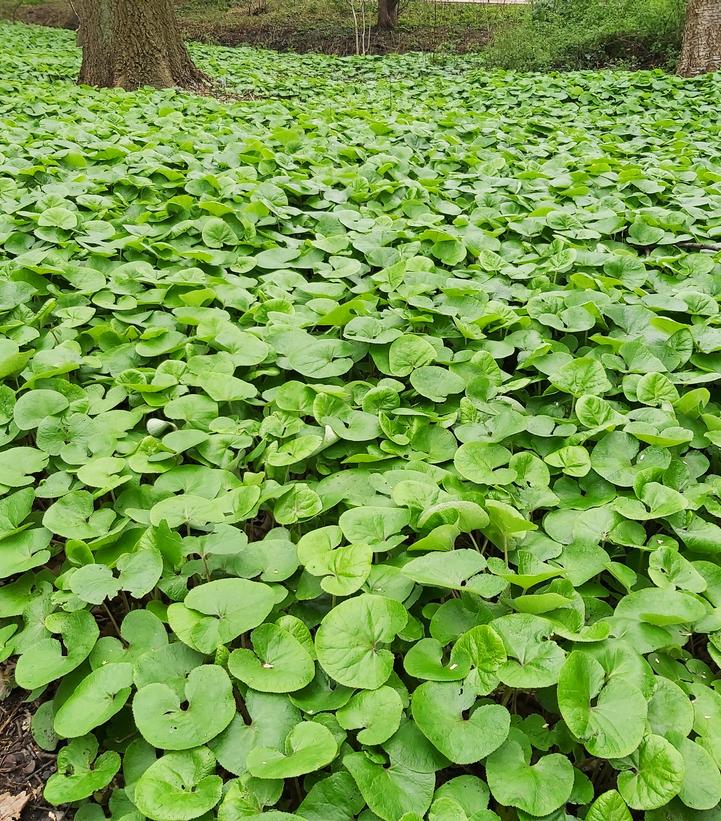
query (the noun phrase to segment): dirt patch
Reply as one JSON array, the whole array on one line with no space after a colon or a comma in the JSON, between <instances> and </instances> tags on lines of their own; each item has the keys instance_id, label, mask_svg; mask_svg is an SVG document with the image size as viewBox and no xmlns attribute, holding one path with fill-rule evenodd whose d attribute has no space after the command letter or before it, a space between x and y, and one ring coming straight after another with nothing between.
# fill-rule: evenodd
<instances>
[{"instance_id":1,"label":"dirt patch","mask_svg":"<svg viewBox=\"0 0 721 821\"><path fill-rule=\"evenodd\" d=\"M355 36L351 30L343 31L335 27L320 26L310 29L274 25L237 28L224 25L215 25L194 21L183 21L183 30L187 39L226 46L252 46L280 51L293 51L299 53L321 53L342 56L355 54ZM434 51L441 49L460 53L479 50L489 39L490 31L481 29L460 32L439 27L433 30L406 29L400 27L394 32L371 31L369 54L379 55L412 51Z\"/></svg>"},{"instance_id":2,"label":"dirt patch","mask_svg":"<svg viewBox=\"0 0 721 821\"><path fill-rule=\"evenodd\" d=\"M21 5L15 8L4 5L2 10L4 17L25 23L76 30L78 26L78 21L76 16L65 2L48 3L37 5Z\"/></svg>"},{"instance_id":3,"label":"dirt patch","mask_svg":"<svg viewBox=\"0 0 721 821\"><path fill-rule=\"evenodd\" d=\"M26 703L20 690L9 691L6 687L7 676L0 667L0 821L61 821L65 814L49 805L42 799L42 790L47 779L55 769L55 754L43 751L35 744L30 731L31 716L35 705Z\"/></svg>"}]
</instances>

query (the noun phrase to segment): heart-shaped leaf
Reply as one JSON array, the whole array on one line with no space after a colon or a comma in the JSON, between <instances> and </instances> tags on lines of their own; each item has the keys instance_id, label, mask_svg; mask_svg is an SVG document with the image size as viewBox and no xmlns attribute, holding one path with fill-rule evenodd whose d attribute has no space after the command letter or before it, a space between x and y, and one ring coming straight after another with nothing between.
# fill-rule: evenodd
<instances>
[{"instance_id":1,"label":"heart-shaped leaf","mask_svg":"<svg viewBox=\"0 0 721 821\"><path fill-rule=\"evenodd\" d=\"M570 730L581 740L592 755L608 758L620 758L631 754L640 744L644 734L647 705L644 695L629 681L620 676L613 676L607 679L607 673L601 663L583 651L575 651L569 655L561 670L558 685L558 696L559 708Z\"/></svg>"},{"instance_id":2,"label":"heart-shaped leaf","mask_svg":"<svg viewBox=\"0 0 721 821\"><path fill-rule=\"evenodd\" d=\"M618 777L618 791L630 808L638 810L652 810L663 806L679 793L683 783L685 774L684 757L665 738L655 735L649 735L642 742L633 758L632 769L620 773Z\"/></svg>"},{"instance_id":3,"label":"heart-shaped leaf","mask_svg":"<svg viewBox=\"0 0 721 821\"><path fill-rule=\"evenodd\" d=\"M364 691L357 694L344 706L337 711L336 716L341 727L345 729L360 729L356 737L361 744L378 745L388 740L398 729L403 711L403 701L396 690L388 686L382 686L376 690Z\"/></svg>"},{"instance_id":4,"label":"heart-shaped leaf","mask_svg":"<svg viewBox=\"0 0 721 821\"><path fill-rule=\"evenodd\" d=\"M487 780L493 797L502 805L516 807L532 816L546 816L564 805L570 797L574 782L573 767L565 756L558 754L544 755L532 766L529 761L529 756L517 741L510 739L501 747L487 758L486 765Z\"/></svg>"},{"instance_id":5,"label":"heart-shaped leaf","mask_svg":"<svg viewBox=\"0 0 721 821\"><path fill-rule=\"evenodd\" d=\"M222 779L215 773L215 758L207 747L199 747L195 749L178 752L171 752L161 757L146 769L135 786L134 801L138 808L146 817L155 821L188 821L201 816L213 808L220 801L222 789Z\"/></svg>"},{"instance_id":6,"label":"heart-shaped leaf","mask_svg":"<svg viewBox=\"0 0 721 821\"><path fill-rule=\"evenodd\" d=\"M501 636L509 659L499 668L499 679L511 687L545 687L556 683L566 655L560 646L548 638L553 633L553 625L549 620L529 614L520 613L501 617L493 622L492 627Z\"/></svg>"},{"instance_id":7,"label":"heart-shaped leaf","mask_svg":"<svg viewBox=\"0 0 721 821\"><path fill-rule=\"evenodd\" d=\"M273 592L267 585L243 579L223 579L202 584L190 591L182 603L172 604L168 609L168 618L172 628L179 638L191 647L203 653L209 653L263 622L275 603Z\"/></svg>"},{"instance_id":8,"label":"heart-shaped leaf","mask_svg":"<svg viewBox=\"0 0 721 821\"><path fill-rule=\"evenodd\" d=\"M475 690L447 682L425 682L414 691L412 702L413 717L423 733L446 757L458 764L469 764L483 759L499 747L507 738L510 727L510 715L504 706L493 704L477 704Z\"/></svg>"},{"instance_id":9,"label":"heart-shaped leaf","mask_svg":"<svg viewBox=\"0 0 721 821\"><path fill-rule=\"evenodd\" d=\"M618 792L615 790L611 790L602 794L595 800L591 806L587 817L588 821L632 821L632 817L630 811Z\"/></svg>"},{"instance_id":10,"label":"heart-shaped leaf","mask_svg":"<svg viewBox=\"0 0 721 821\"><path fill-rule=\"evenodd\" d=\"M253 650L241 649L234 650L230 655L228 662L228 668L231 674L255 690L278 693L295 691L304 687L312 681L315 673L315 666L313 660L304 646L289 632L275 624L264 624L253 631L251 635Z\"/></svg>"},{"instance_id":11,"label":"heart-shaped leaf","mask_svg":"<svg viewBox=\"0 0 721 821\"><path fill-rule=\"evenodd\" d=\"M15 679L19 685L31 690L42 687L77 668L89 655L99 635L99 630L94 618L88 611L81 610L71 613L54 613L45 618L43 634L19 657L15 671ZM59 634L63 643L56 638L45 637L46 631L50 634Z\"/></svg>"},{"instance_id":12,"label":"heart-shaped leaf","mask_svg":"<svg viewBox=\"0 0 721 821\"><path fill-rule=\"evenodd\" d=\"M313 722L302 722L294 727L286 737L283 751L258 745L248 753L247 760L248 770L254 777L267 779L291 778L318 770L331 762L337 756L338 746L331 732L321 724Z\"/></svg>"},{"instance_id":13,"label":"heart-shaped leaf","mask_svg":"<svg viewBox=\"0 0 721 821\"><path fill-rule=\"evenodd\" d=\"M377 595L363 594L340 603L325 616L316 633L315 642L319 662L326 673L339 683L349 687L375 689L387 681L393 666L393 655L386 647L407 623L407 611L399 602Z\"/></svg>"},{"instance_id":14,"label":"heart-shaped leaf","mask_svg":"<svg viewBox=\"0 0 721 821\"><path fill-rule=\"evenodd\" d=\"M99 745L94 735L87 735L73 740L59 752L57 762L57 772L48 779L43 795L49 803L56 805L79 801L106 787L120 769L121 759L117 752L111 751L98 754Z\"/></svg>"},{"instance_id":15,"label":"heart-shaped leaf","mask_svg":"<svg viewBox=\"0 0 721 821\"><path fill-rule=\"evenodd\" d=\"M353 778L370 809L379 817L385 821L393 821L408 812L415 812L419 817L423 816L431 804L435 783L435 776L431 773L417 772L395 762L386 767L372 760L361 752L344 755L343 764Z\"/></svg>"},{"instance_id":16,"label":"heart-shaped leaf","mask_svg":"<svg viewBox=\"0 0 721 821\"><path fill-rule=\"evenodd\" d=\"M209 743L221 766L235 775L247 774L247 755L254 747L262 747L283 750L286 737L301 719L300 711L290 703L287 697L283 695L269 694L248 690L245 696L245 704L251 723L247 725L241 714L236 714L226 729Z\"/></svg>"},{"instance_id":17,"label":"heart-shaped leaf","mask_svg":"<svg viewBox=\"0 0 721 821\"><path fill-rule=\"evenodd\" d=\"M433 638L425 638L416 643L409 649L404 658L404 668L409 675L422 680L439 681L454 681L462 679L467 675L470 669L470 658L466 657L449 660L446 666L443 662L443 654L444 648L440 641Z\"/></svg>"},{"instance_id":18,"label":"heart-shaped leaf","mask_svg":"<svg viewBox=\"0 0 721 821\"><path fill-rule=\"evenodd\" d=\"M190 671L184 689L184 697L187 707L182 706L181 699L174 689L163 683L150 683L138 690L133 701L133 715L140 733L153 746L168 750L185 750L205 744L226 728L235 714L235 706L230 679L222 668L214 665L202 665Z\"/></svg>"}]
</instances>

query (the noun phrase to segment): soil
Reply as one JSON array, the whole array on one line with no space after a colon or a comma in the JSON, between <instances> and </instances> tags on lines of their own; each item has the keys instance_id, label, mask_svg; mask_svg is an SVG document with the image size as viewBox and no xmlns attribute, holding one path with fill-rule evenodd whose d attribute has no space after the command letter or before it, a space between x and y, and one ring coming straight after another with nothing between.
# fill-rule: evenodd
<instances>
[{"instance_id":1,"label":"soil","mask_svg":"<svg viewBox=\"0 0 721 821\"><path fill-rule=\"evenodd\" d=\"M0 667L0 821L61 821L66 816L63 812L53 808L42 799L42 792L45 782L55 768L55 754L43 751L35 744L30 731L31 716L35 705L24 700L22 691L8 688L9 672Z\"/></svg>"},{"instance_id":2,"label":"soil","mask_svg":"<svg viewBox=\"0 0 721 821\"><path fill-rule=\"evenodd\" d=\"M273 25L242 29L193 21L183 21L183 29L187 39L226 46L253 46L281 51L293 51L299 53L313 52L343 56L355 54L355 38L352 32L341 32L320 27L312 30ZM454 42L454 32L441 28L434 30L405 30L400 27L394 32L371 31L369 53L377 55L410 51L434 51L440 48L457 52L477 51L489 38L488 30L473 30L464 32L463 37Z\"/></svg>"}]
</instances>

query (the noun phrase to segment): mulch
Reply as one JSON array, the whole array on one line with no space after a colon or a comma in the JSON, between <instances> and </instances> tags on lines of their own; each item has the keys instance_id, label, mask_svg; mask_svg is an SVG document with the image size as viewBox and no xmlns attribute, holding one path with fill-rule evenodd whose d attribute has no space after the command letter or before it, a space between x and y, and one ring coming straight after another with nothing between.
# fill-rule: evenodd
<instances>
[{"instance_id":1,"label":"mulch","mask_svg":"<svg viewBox=\"0 0 721 821\"><path fill-rule=\"evenodd\" d=\"M55 754L43 751L35 744L30 731L31 716L35 705L24 700L23 691L9 689L9 672L0 667L0 821L62 821L66 814L47 804L42 797L42 790L47 779L55 769Z\"/></svg>"}]
</instances>

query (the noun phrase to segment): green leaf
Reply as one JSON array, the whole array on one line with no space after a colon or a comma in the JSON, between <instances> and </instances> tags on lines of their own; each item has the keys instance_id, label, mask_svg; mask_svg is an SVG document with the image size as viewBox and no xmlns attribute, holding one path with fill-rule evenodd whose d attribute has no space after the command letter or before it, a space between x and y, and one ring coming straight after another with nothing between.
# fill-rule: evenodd
<instances>
[{"instance_id":1,"label":"green leaf","mask_svg":"<svg viewBox=\"0 0 721 821\"><path fill-rule=\"evenodd\" d=\"M0 540L0 578L7 578L45 564L51 558L51 552L47 549L50 545L51 535L49 531L43 528L34 528L9 535Z\"/></svg>"},{"instance_id":2,"label":"green leaf","mask_svg":"<svg viewBox=\"0 0 721 821\"><path fill-rule=\"evenodd\" d=\"M219 763L223 768L236 775L247 774L247 757L250 751L258 746L282 750L287 736L300 720L300 711L290 703L287 697L282 695L260 693L248 689L244 701L251 723L247 725L240 714L236 714L226 729L209 743Z\"/></svg>"},{"instance_id":3,"label":"green leaf","mask_svg":"<svg viewBox=\"0 0 721 821\"><path fill-rule=\"evenodd\" d=\"M572 733L581 740L591 755L603 758L621 758L634 752L641 742L644 735L647 706L646 698L631 682L604 669L601 663L584 651L573 651L566 660L560 672L558 683L558 703L563 717Z\"/></svg>"},{"instance_id":4,"label":"green leaf","mask_svg":"<svg viewBox=\"0 0 721 821\"><path fill-rule=\"evenodd\" d=\"M273 607L275 600L272 589L264 584L243 579L223 579L202 584L190 591L182 603L171 604L168 610L168 617L171 627L181 640L194 649L204 653L212 653L220 646L262 623Z\"/></svg>"},{"instance_id":5,"label":"green leaf","mask_svg":"<svg viewBox=\"0 0 721 821\"><path fill-rule=\"evenodd\" d=\"M619 792L630 808L638 810L652 810L663 806L679 793L683 783L685 774L684 758L666 739L657 735L649 735L643 741L633 758L631 770L627 770L619 774L617 783Z\"/></svg>"},{"instance_id":6,"label":"green leaf","mask_svg":"<svg viewBox=\"0 0 721 821\"><path fill-rule=\"evenodd\" d=\"M393 666L393 654L386 647L405 626L408 618L407 611L399 602L378 595L364 594L340 603L324 617L316 633L315 644L319 663L326 673L339 683L349 687L375 690L387 681Z\"/></svg>"},{"instance_id":7,"label":"green leaf","mask_svg":"<svg viewBox=\"0 0 721 821\"><path fill-rule=\"evenodd\" d=\"M373 551L370 546L363 544L354 544L338 547L341 537L340 528L332 528L335 536L332 540L328 538L327 529L323 528L304 535L298 543L298 559L312 575L322 577L320 583L323 590L335 596L346 596L357 591L363 585L371 571Z\"/></svg>"},{"instance_id":8,"label":"green leaf","mask_svg":"<svg viewBox=\"0 0 721 821\"><path fill-rule=\"evenodd\" d=\"M467 675L470 669L470 658L464 657L450 661L446 666L443 662L443 645L434 638L424 638L412 646L404 656L404 668L409 675L422 680L441 681L453 681L462 679Z\"/></svg>"},{"instance_id":9,"label":"green leaf","mask_svg":"<svg viewBox=\"0 0 721 821\"><path fill-rule=\"evenodd\" d=\"M694 741L688 738L683 738L675 745L683 758L684 779L678 794L684 805L695 810L711 810L717 807L721 801L721 774L717 765L707 750Z\"/></svg>"},{"instance_id":10,"label":"green leaf","mask_svg":"<svg viewBox=\"0 0 721 821\"><path fill-rule=\"evenodd\" d=\"M514 470L503 466L508 464L511 457L510 451L503 446L479 442L469 442L459 447L454 458L454 464L461 476L477 484L490 485L501 485L510 483L517 477Z\"/></svg>"},{"instance_id":11,"label":"green leaf","mask_svg":"<svg viewBox=\"0 0 721 821\"><path fill-rule=\"evenodd\" d=\"M408 375L417 369L430 364L436 357L435 348L424 338L411 335L403 335L394 340L390 346L388 354L388 363L391 375L402 377Z\"/></svg>"},{"instance_id":12,"label":"green leaf","mask_svg":"<svg viewBox=\"0 0 721 821\"><path fill-rule=\"evenodd\" d=\"M114 577L111 569L105 565L95 564L89 564L77 569L73 574L70 580L70 588L72 592L85 602L99 605L107 598L113 599L117 594L121 586L119 582Z\"/></svg>"},{"instance_id":13,"label":"green leaf","mask_svg":"<svg viewBox=\"0 0 721 821\"><path fill-rule=\"evenodd\" d=\"M135 786L134 802L143 814L154 821L188 821L201 816L210 810L220 801L222 789L222 778L214 774L215 758L207 747L198 747L197 749L167 753L150 765L140 777Z\"/></svg>"},{"instance_id":14,"label":"green leaf","mask_svg":"<svg viewBox=\"0 0 721 821\"><path fill-rule=\"evenodd\" d=\"M45 632L25 650L18 660L15 671L15 679L20 686L30 690L42 687L74 670L85 660L92 650L99 635L99 630L94 618L88 611L80 610L72 613L53 613L45 619L44 625L49 634L46 638ZM52 638L52 634L58 634L62 641Z\"/></svg>"},{"instance_id":15,"label":"green leaf","mask_svg":"<svg viewBox=\"0 0 721 821\"><path fill-rule=\"evenodd\" d=\"M517 807L533 816L544 816L563 806L570 797L574 781L573 768L569 760L561 754L542 755L536 764L531 765L529 760L530 756L517 741L510 739L487 758L486 765L486 775L492 795L502 805Z\"/></svg>"},{"instance_id":16,"label":"green leaf","mask_svg":"<svg viewBox=\"0 0 721 821\"><path fill-rule=\"evenodd\" d=\"M112 510L107 508L95 510L92 495L86 491L79 490L68 493L48 508L43 517L42 521L44 526L53 533L59 536L72 539L89 540L104 535L110 528L115 518L115 514Z\"/></svg>"},{"instance_id":17,"label":"green leaf","mask_svg":"<svg viewBox=\"0 0 721 821\"><path fill-rule=\"evenodd\" d=\"M435 776L431 773L418 772L396 763L391 763L388 768L370 759L362 752L345 754L343 764L355 781L362 795L372 812L385 821L394 821L407 812L414 812L421 818L430 806L435 786Z\"/></svg>"},{"instance_id":18,"label":"green leaf","mask_svg":"<svg viewBox=\"0 0 721 821\"><path fill-rule=\"evenodd\" d=\"M360 813L365 805L364 801L351 777L347 772L339 771L313 785L298 809L298 814L307 821L353 821L354 817Z\"/></svg>"},{"instance_id":19,"label":"green leaf","mask_svg":"<svg viewBox=\"0 0 721 821\"><path fill-rule=\"evenodd\" d=\"M227 223L222 219L215 217L211 217L206 219L202 229L202 237L204 244L211 248L221 248L225 245L229 245L233 246L239 243L235 234Z\"/></svg>"},{"instance_id":20,"label":"green leaf","mask_svg":"<svg viewBox=\"0 0 721 821\"><path fill-rule=\"evenodd\" d=\"M132 682L132 665L125 663L110 663L93 671L78 684L67 700L62 703L55 713L53 727L58 736L69 738L74 738L87 735L90 731L105 723L122 708L130 695Z\"/></svg>"},{"instance_id":21,"label":"green leaf","mask_svg":"<svg viewBox=\"0 0 721 821\"><path fill-rule=\"evenodd\" d=\"M678 391L669 379L663 373L649 373L643 375L639 380L636 386L636 394L638 401L646 405L662 405L665 403L673 404L679 397Z\"/></svg>"},{"instance_id":22,"label":"green leaf","mask_svg":"<svg viewBox=\"0 0 721 821\"><path fill-rule=\"evenodd\" d=\"M402 541L403 537L397 535L409 523L410 515L406 509L388 507L359 507L344 512L339 519L339 524L344 535L350 543L369 545L374 551L382 551L390 549Z\"/></svg>"},{"instance_id":23,"label":"green leaf","mask_svg":"<svg viewBox=\"0 0 721 821\"><path fill-rule=\"evenodd\" d=\"M256 747L249 752L247 760L248 769L254 777L266 779L283 778L291 778L318 770L330 763L337 755L338 749L335 739L329 730L319 723L311 722L302 722L294 727L286 738L283 751L262 746Z\"/></svg>"},{"instance_id":24,"label":"green leaf","mask_svg":"<svg viewBox=\"0 0 721 821\"><path fill-rule=\"evenodd\" d=\"M632 821L632 817L627 805L616 790L609 790L598 797L593 803L589 810L587 817L587 821Z\"/></svg>"},{"instance_id":25,"label":"green leaf","mask_svg":"<svg viewBox=\"0 0 721 821\"><path fill-rule=\"evenodd\" d=\"M492 623L493 629L501 636L509 659L499 668L498 674L501 681L511 687L530 688L550 686L557 683L565 658L565 654L561 647L549 638L553 631L553 625L550 621L534 615L521 613L501 617Z\"/></svg>"},{"instance_id":26,"label":"green leaf","mask_svg":"<svg viewBox=\"0 0 721 821\"><path fill-rule=\"evenodd\" d=\"M474 817L478 813L483 813L488 806L490 795L487 785L480 778L470 775L461 775L447 781L436 790L433 807L440 801L451 801L470 817ZM481 814L481 821L485 820Z\"/></svg>"},{"instance_id":27,"label":"green leaf","mask_svg":"<svg viewBox=\"0 0 721 821\"><path fill-rule=\"evenodd\" d=\"M299 483L292 486L276 503L274 509L275 520L282 525L291 524L317 515L322 509L322 502L318 494L305 484Z\"/></svg>"},{"instance_id":28,"label":"green leaf","mask_svg":"<svg viewBox=\"0 0 721 821\"><path fill-rule=\"evenodd\" d=\"M492 596L505 587L505 582L485 573L486 561L478 552L470 549L459 549L448 553L432 553L412 560L402 567L403 574L421 585L473 592L483 596Z\"/></svg>"},{"instance_id":29,"label":"green leaf","mask_svg":"<svg viewBox=\"0 0 721 821\"><path fill-rule=\"evenodd\" d=\"M139 731L150 745L167 750L185 750L205 744L225 729L235 714L235 706L230 679L223 669L214 665L202 665L189 672L182 696L173 688L162 682L151 683L139 689L133 701L133 716Z\"/></svg>"},{"instance_id":30,"label":"green leaf","mask_svg":"<svg viewBox=\"0 0 721 821\"><path fill-rule=\"evenodd\" d=\"M554 467L561 468L564 473L570 476L579 477L584 476L591 470L591 461L588 452L584 447L578 446L567 446L553 452L546 456L544 461L548 464Z\"/></svg>"},{"instance_id":31,"label":"green leaf","mask_svg":"<svg viewBox=\"0 0 721 821\"><path fill-rule=\"evenodd\" d=\"M98 754L99 744L93 735L87 735L73 740L59 752L57 760L57 772L48 779L43 794L45 800L54 805L65 804L82 800L107 786L114 777L120 768L121 760L117 752L111 751Z\"/></svg>"},{"instance_id":32,"label":"green leaf","mask_svg":"<svg viewBox=\"0 0 721 821\"><path fill-rule=\"evenodd\" d=\"M45 418L62 413L69 405L69 400L63 394L53 390L32 390L22 394L14 405L13 416L15 423L20 430L31 430L37 428Z\"/></svg>"},{"instance_id":33,"label":"green leaf","mask_svg":"<svg viewBox=\"0 0 721 821\"><path fill-rule=\"evenodd\" d=\"M52 207L42 212L38 218L38 224L42 226L49 226L56 227L67 230L75 228L77 224L77 215L72 211L63 207Z\"/></svg>"},{"instance_id":34,"label":"green leaf","mask_svg":"<svg viewBox=\"0 0 721 821\"><path fill-rule=\"evenodd\" d=\"M402 699L396 690L388 686L382 686L375 690L359 692L344 706L337 710L336 716L341 727L345 729L360 729L356 736L359 742L366 745L378 745L388 740L398 730L403 709Z\"/></svg>"},{"instance_id":35,"label":"green leaf","mask_svg":"<svg viewBox=\"0 0 721 821\"><path fill-rule=\"evenodd\" d=\"M314 662L304 646L289 632L276 625L264 624L257 628L251 633L252 651L247 649L236 649L229 655L228 668L231 674L255 690L278 693L295 691L304 687L312 681L315 671Z\"/></svg>"},{"instance_id":36,"label":"green leaf","mask_svg":"<svg viewBox=\"0 0 721 821\"><path fill-rule=\"evenodd\" d=\"M481 760L498 748L507 738L510 727L510 715L504 706L493 704L476 705L476 694L473 689L449 682L425 682L414 691L412 702L413 717L424 735L450 760L458 764L469 764Z\"/></svg>"},{"instance_id":37,"label":"green leaf","mask_svg":"<svg viewBox=\"0 0 721 821\"><path fill-rule=\"evenodd\" d=\"M449 395L461 393L466 388L463 380L451 371L437 366L428 365L414 369L410 376L410 381L417 393L435 402L444 402Z\"/></svg>"},{"instance_id":38,"label":"green leaf","mask_svg":"<svg viewBox=\"0 0 721 821\"><path fill-rule=\"evenodd\" d=\"M556 388L577 398L586 394L601 395L609 391L612 386L608 379L603 365L598 361L589 357L582 357L571 361L549 375L549 380Z\"/></svg>"},{"instance_id":39,"label":"green leaf","mask_svg":"<svg viewBox=\"0 0 721 821\"><path fill-rule=\"evenodd\" d=\"M461 669L468 668L473 671L471 681L475 690L480 695L485 695L491 692L498 684L500 671L508 660L504 643L501 637L492 627L485 625L478 625L463 633L457 640L453 647L451 654L451 669L456 663Z\"/></svg>"}]
</instances>

